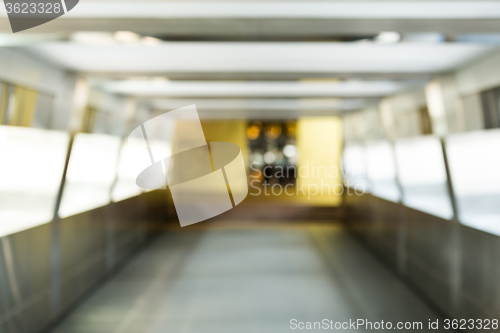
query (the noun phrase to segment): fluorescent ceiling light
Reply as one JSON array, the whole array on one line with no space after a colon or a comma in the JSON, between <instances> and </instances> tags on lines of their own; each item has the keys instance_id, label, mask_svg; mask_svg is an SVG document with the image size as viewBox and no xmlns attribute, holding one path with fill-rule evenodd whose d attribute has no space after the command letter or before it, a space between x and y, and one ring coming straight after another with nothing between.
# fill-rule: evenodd
<instances>
[{"instance_id":1,"label":"fluorescent ceiling light","mask_svg":"<svg viewBox=\"0 0 500 333\"><path fill-rule=\"evenodd\" d=\"M382 32L378 35L375 37L375 41L381 43L396 43L400 41L401 40L401 36L400 34L396 32L392 32L388 31L389 32Z\"/></svg>"},{"instance_id":2,"label":"fluorescent ceiling light","mask_svg":"<svg viewBox=\"0 0 500 333\"><path fill-rule=\"evenodd\" d=\"M116 31L113 36L115 40L119 42L128 43L136 43L140 42L141 38L141 36L135 33L128 31Z\"/></svg>"},{"instance_id":3,"label":"fluorescent ceiling light","mask_svg":"<svg viewBox=\"0 0 500 333\"><path fill-rule=\"evenodd\" d=\"M184 96L188 97L201 96L233 97L238 96L253 97L270 97L274 96L293 97L322 96L326 97L339 96L384 96L395 93L409 86L411 82L400 83L392 81L348 81L329 83L322 83L286 81L250 81L246 82L236 81L147 81L125 81L109 81L101 83L99 87L108 92L138 96Z\"/></svg>"}]
</instances>

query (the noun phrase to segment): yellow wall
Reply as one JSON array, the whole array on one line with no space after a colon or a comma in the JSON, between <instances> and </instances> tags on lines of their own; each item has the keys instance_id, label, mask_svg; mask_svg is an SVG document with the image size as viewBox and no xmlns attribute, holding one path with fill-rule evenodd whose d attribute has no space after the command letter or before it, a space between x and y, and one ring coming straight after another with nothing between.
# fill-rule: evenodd
<instances>
[{"instance_id":1,"label":"yellow wall","mask_svg":"<svg viewBox=\"0 0 500 333\"><path fill-rule=\"evenodd\" d=\"M14 92L14 96L15 100L14 105L14 109L12 115L9 120L9 125L30 127L33 121L34 114L36 103L37 97L38 95L36 91L18 86L16 86Z\"/></svg>"},{"instance_id":2,"label":"yellow wall","mask_svg":"<svg viewBox=\"0 0 500 333\"><path fill-rule=\"evenodd\" d=\"M313 117L299 119L297 123L297 143L299 155L299 171L301 166L309 170L307 177L298 176L298 187L304 184L305 193L291 196L273 196L247 197L247 200L253 199L266 200L282 200L302 205L339 206L343 197L334 194L334 185L338 192L342 181L340 173L340 158L342 143L342 123L338 117ZM240 146L247 166L249 162L249 155L248 140L246 136L247 122L240 120L226 120L220 121L215 120L211 121L202 121L202 125L207 142L223 141L236 143ZM324 195L314 194L314 187L317 186L320 192L321 185L326 189L326 184L331 187L331 191L324 190ZM328 173L317 175L318 171L323 171L325 167ZM313 189L312 193L306 189ZM309 168L306 167L309 160ZM315 175L311 174L314 169ZM296 193L295 189L290 191Z\"/></svg>"},{"instance_id":3,"label":"yellow wall","mask_svg":"<svg viewBox=\"0 0 500 333\"><path fill-rule=\"evenodd\" d=\"M0 84L1 88L0 89L0 96L1 100L0 105L0 125L2 125L5 119L8 106L8 85L4 84Z\"/></svg>"},{"instance_id":4,"label":"yellow wall","mask_svg":"<svg viewBox=\"0 0 500 333\"><path fill-rule=\"evenodd\" d=\"M247 121L243 120L206 120L201 122L205 137L207 142L231 142L237 144L241 149L244 160L247 167L249 166L249 157L248 140L246 136L247 125Z\"/></svg>"},{"instance_id":5,"label":"yellow wall","mask_svg":"<svg viewBox=\"0 0 500 333\"><path fill-rule=\"evenodd\" d=\"M299 155L297 187L303 186L306 195L300 195L301 201L306 201L310 204L327 205L335 206L340 204L342 200L342 196L334 193L341 193L341 187L342 181L340 168L340 164L342 144L342 121L337 117L306 117L298 120L297 127L297 146Z\"/></svg>"}]
</instances>

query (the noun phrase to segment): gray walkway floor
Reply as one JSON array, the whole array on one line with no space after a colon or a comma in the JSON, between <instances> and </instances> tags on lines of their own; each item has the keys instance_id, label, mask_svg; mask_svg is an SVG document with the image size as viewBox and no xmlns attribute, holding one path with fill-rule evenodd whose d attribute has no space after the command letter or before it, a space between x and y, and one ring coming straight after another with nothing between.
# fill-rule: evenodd
<instances>
[{"instance_id":1,"label":"gray walkway floor","mask_svg":"<svg viewBox=\"0 0 500 333\"><path fill-rule=\"evenodd\" d=\"M423 322L425 333L429 318L435 320L438 316L402 283L390 271L340 228L329 226L312 226L308 227L247 229L212 229L201 231L178 231L169 233L158 239L124 268L120 273L101 288L55 329L53 333L158 333L162 332L183 333L193 332L208 333L271 333L300 331L290 329L290 320L312 322L327 319L340 322L359 319L396 323L400 321Z\"/></svg>"}]
</instances>

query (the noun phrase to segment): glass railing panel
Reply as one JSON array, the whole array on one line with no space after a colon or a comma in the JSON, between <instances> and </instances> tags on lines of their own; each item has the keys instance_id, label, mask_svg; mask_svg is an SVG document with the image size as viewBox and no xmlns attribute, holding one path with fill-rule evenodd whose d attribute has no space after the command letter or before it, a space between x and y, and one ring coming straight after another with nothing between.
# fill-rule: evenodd
<instances>
[{"instance_id":1,"label":"glass railing panel","mask_svg":"<svg viewBox=\"0 0 500 333\"><path fill-rule=\"evenodd\" d=\"M450 220L453 216L453 211L447 185L447 179L443 153L441 143L439 138L432 136L418 137L398 140L395 144L396 157L398 173L398 178L403 191L403 203L407 206L413 208Z\"/></svg>"},{"instance_id":2,"label":"glass railing panel","mask_svg":"<svg viewBox=\"0 0 500 333\"><path fill-rule=\"evenodd\" d=\"M65 217L73 215L99 207L103 206L109 203L111 198L111 188L115 180L117 168L117 160L121 142L120 138L114 136L99 134L88 134L80 133L75 136L68 167L62 200L59 212L59 217Z\"/></svg>"},{"instance_id":3,"label":"glass railing panel","mask_svg":"<svg viewBox=\"0 0 500 333\"><path fill-rule=\"evenodd\" d=\"M0 237L53 221L57 197L61 182L68 147L69 135L63 132L29 128L6 126L0 126Z\"/></svg>"},{"instance_id":4,"label":"glass railing panel","mask_svg":"<svg viewBox=\"0 0 500 333\"><path fill-rule=\"evenodd\" d=\"M349 187L358 191L369 192L368 183L366 147L364 145L356 143L351 144L346 144L343 153L343 170L344 184Z\"/></svg>"},{"instance_id":5,"label":"glass railing panel","mask_svg":"<svg viewBox=\"0 0 500 333\"><path fill-rule=\"evenodd\" d=\"M117 178L112 190L112 201L117 202L141 194L144 190L136 185L136 178L142 171L151 165L151 161L145 140L140 138L127 138L120 149L120 153L117 172Z\"/></svg>"},{"instance_id":6,"label":"glass railing panel","mask_svg":"<svg viewBox=\"0 0 500 333\"><path fill-rule=\"evenodd\" d=\"M396 179L396 164L394 154L394 150L391 143L385 140L381 140L377 141L371 141L366 143L367 153L368 176L370 185L370 190L372 194L390 201L397 202L400 200L401 196Z\"/></svg>"},{"instance_id":7,"label":"glass railing panel","mask_svg":"<svg viewBox=\"0 0 500 333\"><path fill-rule=\"evenodd\" d=\"M481 230L500 235L500 129L451 135L446 139L447 153L452 181L456 197L459 214L459 219L462 223Z\"/></svg>"}]
</instances>

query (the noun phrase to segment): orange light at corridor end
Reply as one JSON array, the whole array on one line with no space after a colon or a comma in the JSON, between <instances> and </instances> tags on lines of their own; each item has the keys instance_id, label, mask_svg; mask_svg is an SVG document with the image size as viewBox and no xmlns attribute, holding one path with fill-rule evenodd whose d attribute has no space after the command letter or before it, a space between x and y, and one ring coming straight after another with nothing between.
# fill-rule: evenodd
<instances>
[{"instance_id":1,"label":"orange light at corridor end","mask_svg":"<svg viewBox=\"0 0 500 333\"><path fill-rule=\"evenodd\" d=\"M247 129L247 135L248 139L253 140L257 139L259 137L260 133L260 128L254 124Z\"/></svg>"}]
</instances>

